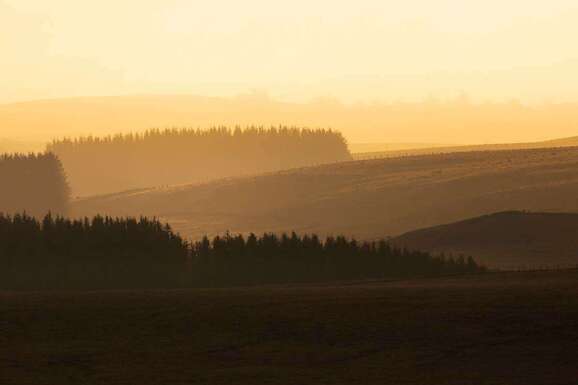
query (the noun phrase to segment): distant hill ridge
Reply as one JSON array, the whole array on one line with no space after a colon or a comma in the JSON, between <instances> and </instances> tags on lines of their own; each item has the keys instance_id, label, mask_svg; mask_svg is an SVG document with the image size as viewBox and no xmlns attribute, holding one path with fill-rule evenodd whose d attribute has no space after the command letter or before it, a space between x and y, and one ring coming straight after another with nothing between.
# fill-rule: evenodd
<instances>
[{"instance_id":1,"label":"distant hill ridge","mask_svg":"<svg viewBox=\"0 0 578 385\"><path fill-rule=\"evenodd\" d=\"M359 152L353 153L353 157L358 160L378 158L390 158L404 156L410 156L427 155L449 153L460 152L483 151L517 150L530 149L552 148L563 147L574 147L578 146L578 135L572 137L562 138L538 142L516 143L491 144L446 146L440 145L431 146L427 147L421 146L413 148L394 149L390 150L365 152Z\"/></svg>"}]
</instances>

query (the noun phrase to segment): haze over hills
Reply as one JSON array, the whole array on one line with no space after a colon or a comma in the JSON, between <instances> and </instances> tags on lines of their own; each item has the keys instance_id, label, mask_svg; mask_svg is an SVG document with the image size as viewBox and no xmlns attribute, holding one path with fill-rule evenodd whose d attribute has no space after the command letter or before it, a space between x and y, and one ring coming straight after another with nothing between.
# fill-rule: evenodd
<instances>
[{"instance_id":1,"label":"haze over hills","mask_svg":"<svg viewBox=\"0 0 578 385\"><path fill-rule=\"evenodd\" d=\"M545 213L510 211L481 216L453 223L412 231L395 238L391 241L396 245L437 252L472 255L488 267L508 269L546 267L574 267L578 265L578 213Z\"/></svg>"},{"instance_id":2,"label":"haze over hills","mask_svg":"<svg viewBox=\"0 0 578 385\"><path fill-rule=\"evenodd\" d=\"M572 137L562 138L544 141L523 143L488 144L474 145L458 145L452 146L437 144L383 144L379 144L363 146L358 145L353 147L358 151L352 150L355 159L366 159L407 156L423 155L447 153L458 152L483 151L509 150L530 149L565 147L571 147L578 146L578 135Z\"/></svg>"},{"instance_id":3,"label":"haze over hills","mask_svg":"<svg viewBox=\"0 0 578 385\"><path fill-rule=\"evenodd\" d=\"M395 143L506 143L536 141L575 135L578 124L578 109L576 103L560 104L524 105L517 103L494 103L474 104L463 98L450 101L441 101L350 104L343 104L332 98L319 99L306 103L293 103L276 101L265 94L256 93L231 97L205 97L192 95L91 97L44 100L0 105L0 130L3 137L47 142L65 136L94 135L98 136L128 132L140 132L152 128L182 127L205 128L221 125L232 127L253 125L274 126L280 125L317 128L330 128L340 131L352 143L382 142Z\"/></svg>"},{"instance_id":4,"label":"haze over hills","mask_svg":"<svg viewBox=\"0 0 578 385\"><path fill-rule=\"evenodd\" d=\"M78 216L105 213L115 215L141 215L158 216L168 221L185 236L196 238L206 234L212 235L226 231L239 232L291 231L344 234L366 239L398 235L415 229L447 223L494 212L509 210L559 211L578 212L578 147L528 150L471 152L345 162L249 177L223 180L210 183L138 190L77 200L72 205L72 214Z\"/></svg>"},{"instance_id":5,"label":"haze over hills","mask_svg":"<svg viewBox=\"0 0 578 385\"><path fill-rule=\"evenodd\" d=\"M5 153L21 153L40 152L44 151L45 147L46 147L45 143L38 141L29 141L15 140L0 138L0 154Z\"/></svg>"},{"instance_id":6,"label":"haze over hills","mask_svg":"<svg viewBox=\"0 0 578 385\"><path fill-rule=\"evenodd\" d=\"M441 147L458 147L462 145L452 144L428 143L391 143L385 142L381 143L379 142L373 143L349 143L349 148L352 153L362 155L368 154L368 155L392 152L403 150L427 149Z\"/></svg>"}]
</instances>

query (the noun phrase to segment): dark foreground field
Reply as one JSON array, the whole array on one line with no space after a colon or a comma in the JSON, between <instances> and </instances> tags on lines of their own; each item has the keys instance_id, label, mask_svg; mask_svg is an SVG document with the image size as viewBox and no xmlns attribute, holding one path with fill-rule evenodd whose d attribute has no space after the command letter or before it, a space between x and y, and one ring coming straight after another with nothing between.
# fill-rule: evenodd
<instances>
[{"instance_id":1,"label":"dark foreground field","mask_svg":"<svg viewBox=\"0 0 578 385\"><path fill-rule=\"evenodd\" d=\"M483 276L343 285L213 290L96 292L74 293L0 293L0 380L1 384L405 384L541 384L575 384L578 380L578 271L488 274Z\"/></svg>"}]
</instances>

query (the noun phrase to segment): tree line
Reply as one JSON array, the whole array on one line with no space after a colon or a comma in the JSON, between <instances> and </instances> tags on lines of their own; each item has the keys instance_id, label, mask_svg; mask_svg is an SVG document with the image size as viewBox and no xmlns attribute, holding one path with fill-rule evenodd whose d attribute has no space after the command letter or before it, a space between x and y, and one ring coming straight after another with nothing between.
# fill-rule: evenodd
<instances>
[{"instance_id":1,"label":"tree line","mask_svg":"<svg viewBox=\"0 0 578 385\"><path fill-rule=\"evenodd\" d=\"M371 242L361 242L341 236L334 237L330 236L323 240L316 235L299 235L293 234L264 234L258 237L252 233L248 236L227 234L223 237L218 236L211 240L205 237L191 246L194 282L207 286L272 284L277 283L318 282L412 277L419 276L434 276L482 272L484 268L476 263L472 257L435 256L427 252L417 251L394 247L384 239Z\"/></svg>"},{"instance_id":2,"label":"tree line","mask_svg":"<svg viewBox=\"0 0 578 385\"><path fill-rule=\"evenodd\" d=\"M197 182L218 178L253 174L318 164L350 160L351 156L344 138L340 133L331 130L317 129L303 129L284 127L274 127L267 129L261 127L235 128L218 127L207 130L193 129L154 129L139 133L133 133L102 137L85 137L55 140L46 148L60 157L67 171L74 195L87 195L116 192L138 188Z\"/></svg>"},{"instance_id":3,"label":"tree line","mask_svg":"<svg viewBox=\"0 0 578 385\"><path fill-rule=\"evenodd\" d=\"M218 236L210 240L206 237L198 242L188 243L156 219L113 218L97 216L91 219L74 220L48 215L41 220L25 215L6 216L0 214L0 287L6 289L135 288L217 287L289 283L319 282L425 276L474 273L485 270L471 258L435 256L428 253L392 247L387 241L361 242L343 237L329 237L324 240L315 235L276 234Z\"/></svg>"},{"instance_id":4,"label":"tree line","mask_svg":"<svg viewBox=\"0 0 578 385\"><path fill-rule=\"evenodd\" d=\"M63 215L67 213L70 192L66 176L60 161L53 153L42 153L40 154L10 154L0 155L0 212L9 213L26 212L32 215L44 216L49 211Z\"/></svg>"},{"instance_id":5,"label":"tree line","mask_svg":"<svg viewBox=\"0 0 578 385\"><path fill-rule=\"evenodd\" d=\"M97 216L91 219L73 220L49 214L40 220L25 214L10 216L0 215L0 287L12 289L108 288L155 287L172 287L181 285L180 278L183 274L188 256L188 246L181 238L157 220L125 218L114 218Z\"/></svg>"}]
</instances>

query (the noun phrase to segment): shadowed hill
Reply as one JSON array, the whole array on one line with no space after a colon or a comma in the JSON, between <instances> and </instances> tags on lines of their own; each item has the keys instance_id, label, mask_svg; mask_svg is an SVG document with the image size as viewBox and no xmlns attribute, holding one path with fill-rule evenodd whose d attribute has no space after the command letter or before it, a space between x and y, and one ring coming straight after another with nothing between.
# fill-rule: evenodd
<instances>
[{"instance_id":1,"label":"shadowed hill","mask_svg":"<svg viewBox=\"0 0 578 385\"><path fill-rule=\"evenodd\" d=\"M578 265L578 214L570 213L534 213L513 211L496 213L454 223L413 231L395 238L391 241L396 245L437 252L474 255L490 267L509 268L572 266Z\"/></svg>"},{"instance_id":2,"label":"shadowed hill","mask_svg":"<svg viewBox=\"0 0 578 385\"><path fill-rule=\"evenodd\" d=\"M346 234L363 239L373 239L388 235L393 236L416 229L461 220L465 218L506 210L563 211L578 211L578 148L459 153L347 162L285 171L261 176L223 180L211 183L141 190L77 200L73 205L73 215L90 215L97 213L120 215L141 215L158 216L169 222L182 235L197 238L205 234L213 235L228 230L236 233L284 231L314 232L318 234Z\"/></svg>"}]
</instances>

